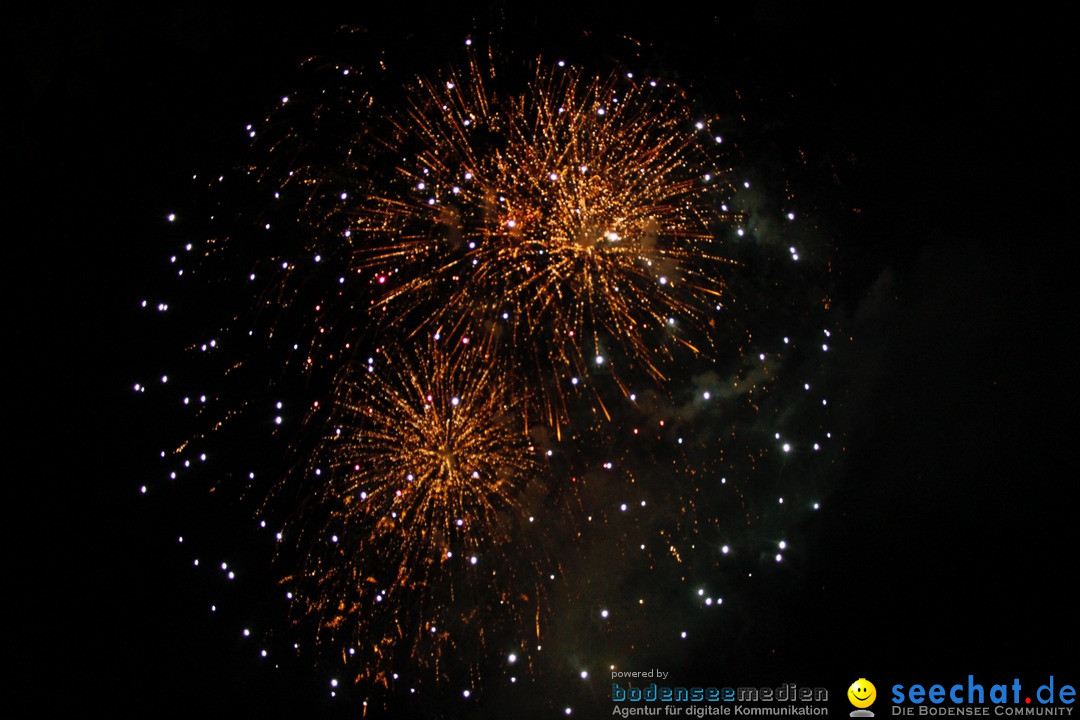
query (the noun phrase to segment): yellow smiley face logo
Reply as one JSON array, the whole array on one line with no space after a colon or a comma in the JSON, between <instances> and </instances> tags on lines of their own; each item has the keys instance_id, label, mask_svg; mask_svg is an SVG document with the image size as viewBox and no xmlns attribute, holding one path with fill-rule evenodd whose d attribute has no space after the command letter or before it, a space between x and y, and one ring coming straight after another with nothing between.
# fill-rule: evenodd
<instances>
[{"instance_id":1,"label":"yellow smiley face logo","mask_svg":"<svg viewBox=\"0 0 1080 720\"><path fill-rule=\"evenodd\" d=\"M849 687L847 692L848 698L852 705L857 708L866 708L873 704L876 698L876 689L874 685L864 678L860 678Z\"/></svg>"}]
</instances>

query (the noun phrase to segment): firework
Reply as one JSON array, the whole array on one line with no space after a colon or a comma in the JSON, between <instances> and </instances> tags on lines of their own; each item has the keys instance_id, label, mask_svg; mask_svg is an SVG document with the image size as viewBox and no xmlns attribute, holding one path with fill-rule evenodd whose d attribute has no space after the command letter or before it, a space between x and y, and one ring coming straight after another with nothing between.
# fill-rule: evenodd
<instances>
[{"instance_id":1,"label":"firework","mask_svg":"<svg viewBox=\"0 0 1080 720\"><path fill-rule=\"evenodd\" d=\"M769 207L729 167L717 118L701 114L677 85L623 71L596 75L561 63L534 62L519 72L469 57L460 69L410 80L325 63L253 133L253 160L235 177L210 179L227 194L205 244L188 244L177 276L210 279L204 304L226 308L219 328L192 346L213 365L182 398L197 406L204 425L178 443L170 479L186 473L192 458L233 458L258 441L260 459L216 476L235 479L262 502L258 520L278 536L278 563L297 623L317 637L316 657L357 680L365 697L405 697L434 683L461 693L515 687L519 678L562 678L568 667L584 681L591 667L633 667L643 651L687 638L687 619L714 613L760 563L779 564L788 551L794 513L817 509L831 435L820 377L832 332L810 239L789 207Z\"/></svg>"},{"instance_id":2,"label":"firework","mask_svg":"<svg viewBox=\"0 0 1080 720\"><path fill-rule=\"evenodd\" d=\"M543 499L536 493L541 469L523 428L520 396L512 395L489 358L463 344L448 350L431 343L419 354L406 350L382 351L372 365L344 372L327 413L315 413L309 422L329 428L304 467L308 496L298 532L306 551L301 574L286 578L303 613L316 617L320 638L362 654L361 675L386 684L387 668L402 657L442 674L447 651L483 646L483 636L504 621L513 626L535 626L540 608L538 597L539 559L527 546L530 505ZM509 561L506 546L513 545L517 560Z\"/></svg>"},{"instance_id":3,"label":"firework","mask_svg":"<svg viewBox=\"0 0 1080 720\"><path fill-rule=\"evenodd\" d=\"M485 69L472 57L463 70L415 82L399 110L387 110L384 131L351 134L333 167L307 162L299 181L332 199L328 207L317 201L313 222L351 254L350 270L369 280L376 318L410 335L422 332L477 342L517 358L522 374L543 391L547 421L557 425L567 419L566 391L600 372L623 388L640 373L659 381L675 347L696 353L711 346L710 331L726 297L724 277L730 265L714 238L721 225L739 219L724 203L731 189L718 152L722 138L709 134L710 119L696 119L683 92L666 83L635 81L631 72L592 77L561 63L549 67L537 61L523 90L498 91L494 66ZM325 193L334 178L355 178L355 186ZM371 167L388 168L382 182L370 186ZM365 102L352 102L358 113L368 113ZM604 406L594 387L590 397Z\"/></svg>"}]
</instances>

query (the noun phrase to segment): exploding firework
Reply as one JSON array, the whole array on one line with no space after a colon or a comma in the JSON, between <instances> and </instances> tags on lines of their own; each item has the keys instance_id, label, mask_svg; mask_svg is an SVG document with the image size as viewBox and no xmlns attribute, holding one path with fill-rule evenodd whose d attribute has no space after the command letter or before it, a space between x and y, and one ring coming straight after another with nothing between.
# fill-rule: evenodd
<instances>
[{"instance_id":1,"label":"exploding firework","mask_svg":"<svg viewBox=\"0 0 1080 720\"><path fill-rule=\"evenodd\" d=\"M600 391L587 379L596 374L613 378L622 391L641 374L660 382L676 347L695 353L712 348L715 317L726 301L725 277L732 264L723 255L716 233L742 218L725 204L732 190L709 119L696 117L680 88L657 80L637 82L630 71L595 77L561 63L548 66L536 61L524 90L500 90L494 64L485 68L472 56L464 70L414 82L398 109L383 112L383 130L351 133L328 167L320 155L288 180L307 189L305 204L318 235L331 235L336 254L347 254L350 273L368 279L374 318L409 336L424 332L478 343L517 359L519 372L543 392L545 420L557 427L568 420L567 394L576 389L607 414ZM367 128L370 103L357 96L348 106ZM373 168L384 168L381 182L369 184ZM283 147L302 145L294 131Z\"/></svg>"},{"instance_id":2,"label":"exploding firework","mask_svg":"<svg viewBox=\"0 0 1080 720\"><path fill-rule=\"evenodd\" d=\"M540 464L524 430L521 393L512 394L490 358L462 343L449 350L431 343L418 354L408 350L382 351L372 365L344 372L326 414L315 412L308 424L328 428L301 470L307 489L297 532L306 548L300 574L286 578L303 613L316 617L321 639L365 655L359 676L387 684L394 661L407 660L445 675L446 653L469 648L464 657L477 659L486 633L493 633L504 622L521 633L538 627L541 610L538 581L542 563L528 541L527 525L545 501ZM285 489L293 493L296 480L289 478Z\"/></svg>"},{"instance_id":3,"label":"exploding firework","mask_svg":"<svg viewBox=\"0 0 1080 720\"><path fill-rule=\"evenodd\" d=\"M358 681L365 696L450 686L467 699L477 688L505 692L524 677L562 682L568 669L585 680L589 667L630 667L651 661L640 654L686 638L689 623L707 623L760 564L776 565L786 557L800 513L818 509L832 442L823 365L834 327L813 232L795 220L790 191L776 208L731 167L717 118L699 113L679 86L623 71L595 74L564 64L535 61L518 72L469 56L459 69L409 80L327 63L252 133L252 161L238 173L211 177L216 199L206 239L174 258L183 281L199 280L204 307L224 308L219 325L191 346L211 364L185 377L199 423L168 457L173 479L187 473L193 457L234 462L213 484L259 500L258 519L277 536L278 564L298 624L317 636L315 656Z\"/></svg>"}]
</instances>

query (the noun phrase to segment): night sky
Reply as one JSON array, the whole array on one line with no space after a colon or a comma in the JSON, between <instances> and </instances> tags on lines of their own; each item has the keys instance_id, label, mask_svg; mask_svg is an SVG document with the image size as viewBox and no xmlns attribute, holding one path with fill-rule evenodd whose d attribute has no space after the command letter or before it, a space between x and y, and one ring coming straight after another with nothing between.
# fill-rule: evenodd
<instances>
[{"instance_id":1,"label":"night sky","mask_svg":"<svg viewBox=\"0 0 1080 720\"><path fill-rule=\"evenodd\" d=\"M392 2L375 8L274 13L261 8L18 10L4 22L3 160L8 210L9 340L15 399L8 404L14 461L8 468L9 656L19 669L9 685L17 709L173 716L351 716L348 705L327 698L325 673L295 663L274 672L238 637L239 618L211 617L206 608L221 594L218 577L196 573L176 537L201 519L201 504L140 496L137 488L161 468L154 462L169 412L133 396L130 384L182 348L138 309L178 241L163 219L192 201L191 174L226 171L245 156L244 124L260 118L297 82L300 62L343 43L339 25L363 28L366 43L427 48L436 67L476 28L496 28L502 45L602 56L626 33L647 43L649 56L714 107L746 112L753 154L767 170L789 173L831 243L838 324L851 341L830 379L844 399L836 427L845 448L819 513L803 518L798 555L787 572L771 574L741 598L756 610L688 647L672 668L704 679L830 686L838 692L858 676L898 682L939 682L968 675L1078 680L1074 582L1077 571L1074 515L1077 316L1073 254L1074 132L1065 105L1077 59L1063 2L988 14L909 5L822 12L783 4L663 3L639 12L614 3L594 7L426 12ZM792 170L800 147L812 162Z\"/></svg>"}]
</instances>

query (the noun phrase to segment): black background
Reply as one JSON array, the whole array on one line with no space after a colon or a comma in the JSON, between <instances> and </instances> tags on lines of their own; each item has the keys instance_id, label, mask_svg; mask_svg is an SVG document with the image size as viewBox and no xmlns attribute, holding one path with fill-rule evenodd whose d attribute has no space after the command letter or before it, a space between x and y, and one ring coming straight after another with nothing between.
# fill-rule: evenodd
<instances>
[{"instance_id":1,"label":"black background","mask_svg":"<svg viewBox=\"0 0 1080 720\"><path fill-rule=\"evenodd\" d=\"M190 8L150 9L33 7L6 17L3 161L10 210L5 234L11 445L7 484L10 656L22 669L9 686L17 706L164 716L324 713L323 679L303 672L273 673L252 660L228 627L207 620L207 591L186 569L191 559L176 548L173 526L184 509L162 507L136 494L152 458L155 419L131 398L130 387L160 342L135 320L135 305L170 249L161 218L188 196L191 173L224 169L243 153L243 125L262 116L289 87L301 60L322 50L342 23L363 26L382 43L411 34L432 39L435 58L480 21L526 35L582 42L582 29L615 36L624 30L652 43L661 59L709 89L741 88L779 133L841 157L840 196L858 215L832 210L841 310L854 341L847 402L846 463L826 510L813 527L813 559L800 575L759 598L769 623L747 627L733 655L701 649L700 665L727 656L721 675L844 685L859 676L898 682L949 682L973 672L987 681L1077 679L1075 600L1076 362L1074 123L1064 108L1075 87L1074 24L1062 3L987 12L900 5L822 11L770 3L738 6L664 3L636 10L623 5L431 11L398 3L346 9Z\"/></svg>"}]
</instances>

